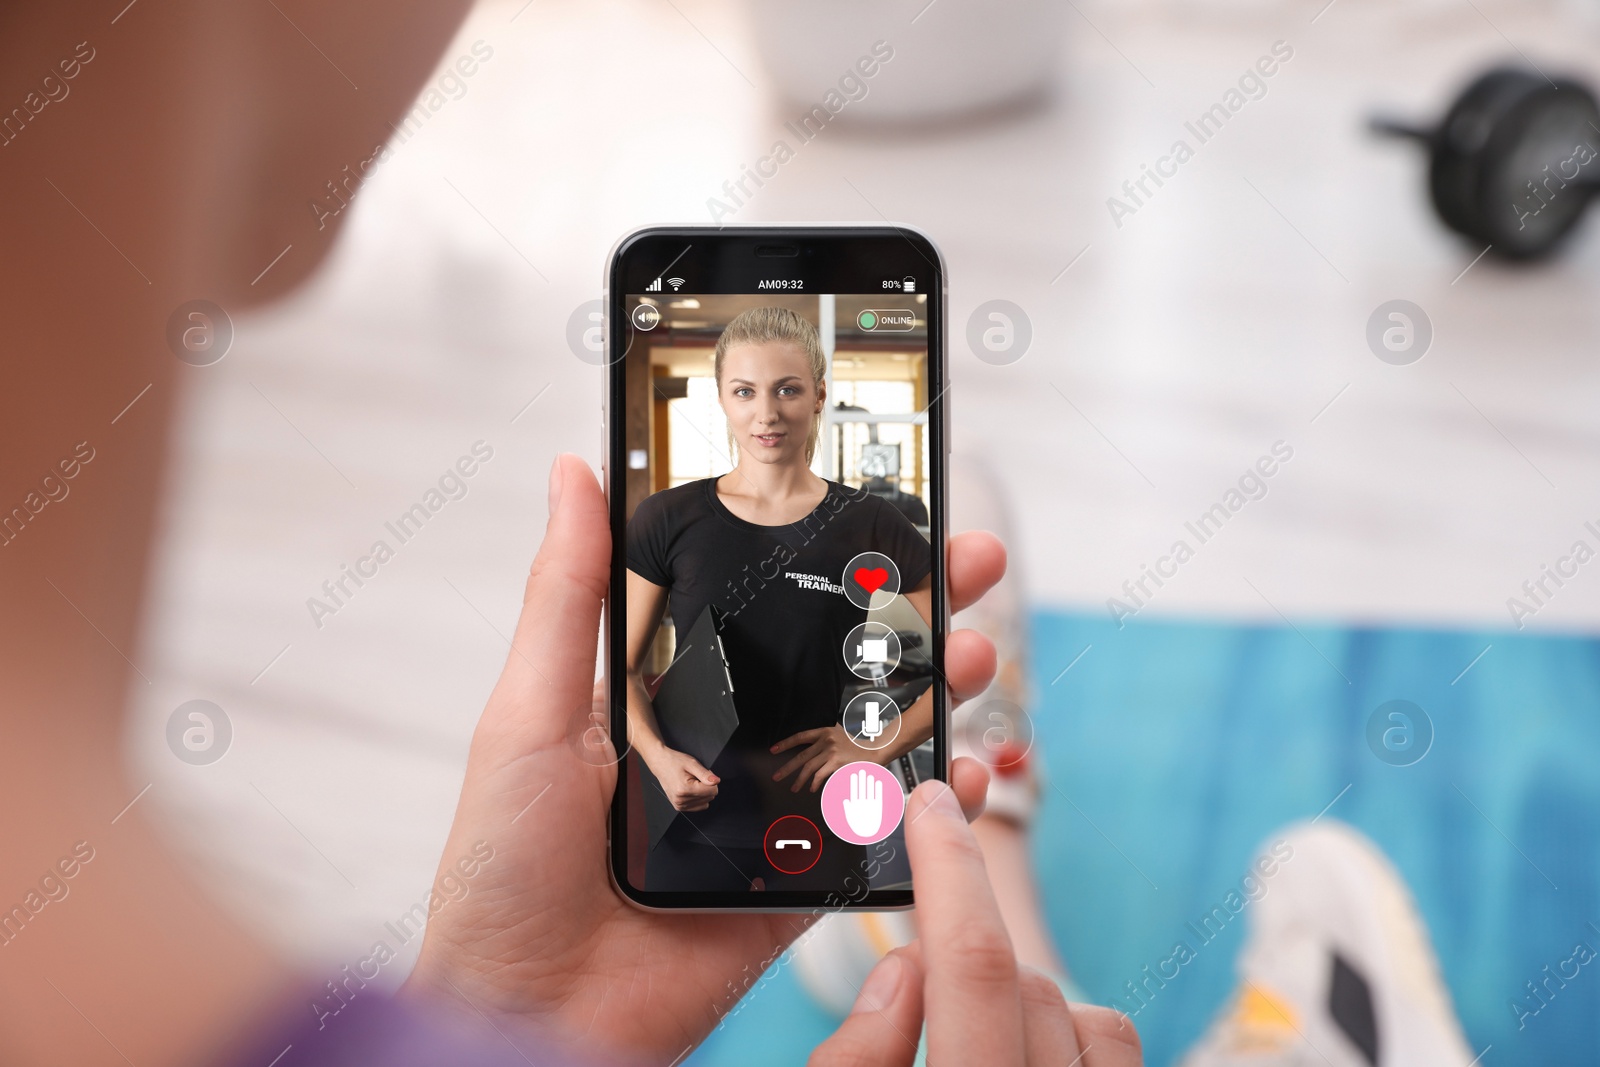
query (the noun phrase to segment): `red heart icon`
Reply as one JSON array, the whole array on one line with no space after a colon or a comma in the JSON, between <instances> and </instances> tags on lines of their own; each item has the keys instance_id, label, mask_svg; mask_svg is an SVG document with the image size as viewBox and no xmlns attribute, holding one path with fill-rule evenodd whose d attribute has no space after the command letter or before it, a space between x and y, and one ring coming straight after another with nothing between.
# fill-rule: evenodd
<instances>
[{"instance_id":1,"label":"red heart icon","mask_svg":"<svg viewBox=\"0 0 1600 1067\"><path fill-rule=\"evenodd\" d=\"M853 575L854 581L870 594L876 591L888 582L889 575L887 569L880 567L878 568L858 568Z\"/></svg>"}]
</instances>

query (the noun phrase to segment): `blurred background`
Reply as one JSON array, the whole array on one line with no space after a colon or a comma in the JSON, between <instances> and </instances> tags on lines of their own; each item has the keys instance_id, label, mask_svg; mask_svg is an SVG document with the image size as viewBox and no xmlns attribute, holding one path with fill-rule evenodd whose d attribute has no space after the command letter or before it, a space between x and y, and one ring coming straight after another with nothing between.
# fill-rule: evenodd
<instances>
[{"instance_id":1,"label":"blurred background","mask_svg":"<svg viewBox=\"0 0 1600 1067\"><path fill-rule=\"evenodd\" d=\"M1430 125L1479 72L1508 61L1600 84L1600 4L1585 2L1203 0L1145 3L945 0L796 6L729 0L491 0L475 9L386 159L367 171L358 196L307 203L307 214L350 212L327 269L289 301L236 321L231 351L189 378L163 532L128 757L174 837L222 897L308 966L337 970L426 894L459 789L469 735L502 662L545 513L544 478L557 450L599 459L601 372L582 337L616 238L642 224L894 220L929 232L948 259L953 451L983 459L1011 500L1031 598L1037 747L1051 780L1033 838L1052 928L1087 994L1108 1001L1238 882L1255 845L1283 823L1327 812L1375 838L1415 891L1469 1039L1487 1062L1592 1062L1600 1045L1592 976L1519 1027L1512 1003L1600 919L1599 568L1567 563L1578 540L1600 549L1598 236L1582 223L1553 257L1518 263L1444 228L1429 205L1426 146L1373 136L1366 122L1377 111ZM781 963L690 1063L800 1062L830 1026ZM1138 1018L1151 1064L1170 1063L1201 1031L1231 989L1236 923ZM204 767L175 760L164 735L173 708L198 698L225 708L234 732L226 758ZM1368 720L1392 699L1414 703L1431 743L1410 763L1368 743ZM465 489L400 545L386 531L468 454L481 458ZM395 552L338 603L323 590L381 540ZM1160 584L1138 581L1183 539L1195 552ZM1229 495L1263 455L1278 459L1264 492ZM1381 344L1394 301L1406 301L1403 350ZM1229 514L1202 543L1187 527L1220 503Z\"/></svg>"}]
</instances>

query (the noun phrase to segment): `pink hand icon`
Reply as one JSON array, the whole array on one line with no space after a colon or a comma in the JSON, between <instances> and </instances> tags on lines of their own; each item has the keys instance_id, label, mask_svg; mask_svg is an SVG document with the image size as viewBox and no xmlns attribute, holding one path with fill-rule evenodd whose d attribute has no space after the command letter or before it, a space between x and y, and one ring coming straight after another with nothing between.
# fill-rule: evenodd
<instances>
[{"instance_id":1,"label":"pink hand icon","mask_svg":"<svg viewBox=\"0 0 1600 1067\"><path fill-rule=\"evenodd\" d=\"M827 827L842 840L857 845L873 844L890 836L899 827L905 811L905 795L898 776L883 766L869 761L857 761L840 768L830 775L821 792L821 808Z\"/></svg>"},{"instance_id":2,"label":"pink hand icon","mask_svg":"<svg viewBox=\"0 0 1600 1067\"><path fill-rule=\"evenodd\" d=\"M853 772L850 777L850 796L842 802L847 824L854 833L863 838L873 838L881 826L883 814L883 801L882 782L864 768Z\"/></svg>"}]
</instances>

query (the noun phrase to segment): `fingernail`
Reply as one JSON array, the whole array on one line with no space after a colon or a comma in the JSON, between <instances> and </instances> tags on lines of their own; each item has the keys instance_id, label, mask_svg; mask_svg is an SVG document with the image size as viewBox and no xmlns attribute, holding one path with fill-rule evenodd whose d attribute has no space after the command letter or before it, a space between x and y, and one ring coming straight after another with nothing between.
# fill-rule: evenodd
<instances>
[{"instance_id":1,"label":"fingernail","mask_svg":"<svg viewBox=\"0 0 1600 1067\"><path fill-rule=\"evenodd\" d=\"M551 517L555 514L561 497L564 472L562 461L562 457L558 454L552 465L549 481L548 498L548 510Z\"/></svg>"},{"instance_id":2,"label":"fingernail","mask_svg":"<svg viewBox=\"0 0 1600 1067\"><path fill-rule=\"evenodd\" d=\"M891 954L880 961L869 974L852 1009L852 1013L883 1010L894 1002L903 978L904 966L897 955Z\"/></svg>"}]
</instances>

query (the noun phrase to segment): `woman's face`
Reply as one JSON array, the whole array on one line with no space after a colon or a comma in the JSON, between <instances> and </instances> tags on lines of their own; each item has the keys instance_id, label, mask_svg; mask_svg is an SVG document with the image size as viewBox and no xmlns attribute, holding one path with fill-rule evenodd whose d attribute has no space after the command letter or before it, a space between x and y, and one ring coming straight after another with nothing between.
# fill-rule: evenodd
<instances>
[{"instance_id":1,"label":"woman's face","mask_svg":"<svg viewBox=\"0 0 1600 1067\"><path fill-rule=\"evenodd\" d=\"M724 354L720 400L734 438L742 454L762 463L806 463L805 446L814 416L822 410L824 389L813 379L804 349L792 342L767 342L735 345Z\"/></svg>"}]
</instances>

